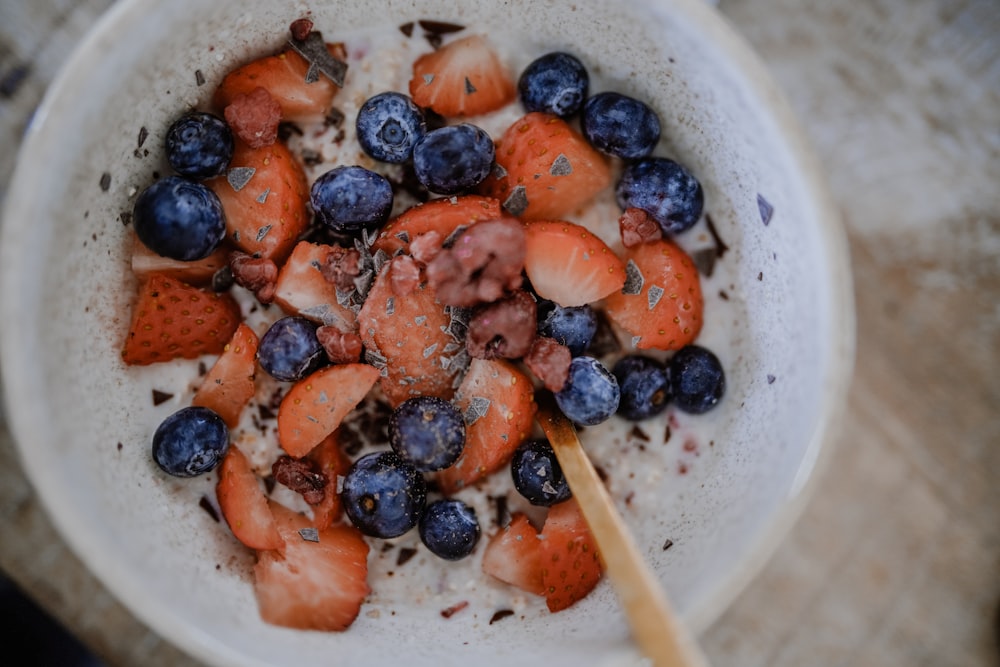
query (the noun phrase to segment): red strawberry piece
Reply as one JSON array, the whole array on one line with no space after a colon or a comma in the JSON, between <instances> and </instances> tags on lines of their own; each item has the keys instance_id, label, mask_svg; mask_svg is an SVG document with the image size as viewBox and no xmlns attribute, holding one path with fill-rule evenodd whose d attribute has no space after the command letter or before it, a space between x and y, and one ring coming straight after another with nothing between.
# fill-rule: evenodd
<instances>
[{"instance_id":1,"label":"red strawberry piece","mask_svg":"<svg viewBox=\"0 0 1000 667\"><path fill-rule=\"evenodd\" d=\"M580 306L594 302L620 290L626 280L625 265L603 241L585 228L571 222L533 222L525 225L526 243L525 271L538 295L551 300L564 307Z\"/></svg>"},{"instance_id":2,"label":"red strawberry piece","mask_svg":"<svg viewBox=\"0 0 1000 667\"><path fill-rule=\"evenodd\" d=\"M587 595L597 585L602 573L602 567L595 541L575 500L571 499L551 507L541 532L541 551L540 556L541 578L547 605L551 612L557 612L570 606Z\"/></svg>"},{"instance_id":3,"label":"red strawberry piece","mask_svg":"<svg viewBox=\"0 0 1000 667\"><path fill-rule=\"evenodd\" d=\"M337 432L333 432L310 452L309 457L327 479L323 499L317 504L312 507L313 515L313 525L321 530L329 527L340 518L342 510L339 493L337 491L337 477L346 475L351 465L351 461L340 447Z\"/></svg>"},{"instance_id":4,"label":"red strawberry piece","mask_svg":"<svg viewBox=\"0 0 1000 667\"><path fill-rule=\"evenodd\" d=\"M462 369L452 366L452 360L463 347L448 331L451 324L451 315L437 299L434 290L425 283L416 287L407 297L398 297L393 290L391 272L387 266L377 277L358 316L359 333L368 352L369 360L378 364L383 373L380 386L390 403L395 406L414 396L429 395L448 400L454 395L454 376Z\"/></svg>"},{"instance_id":5,"label":"red strawberry piece","mask_svg":"<svg viewBox=\"0 0 1000 667\"><path fill-rule=\"evenodd\" d=\"M502 136L496 145L496 167L479 188L482 193L499 199L508 212L525 220L549 220L567 217L579 210L610 183L611 175L606 158L597 151L565 121L554 115L535 112L528 114L514 123Z\"/></svg>"},{"instance_id":6,"label":"red strawberry piece","mask_svg":"<svg viewBox=\"0 0 1000 667\"><path fill-rule=\"evenodd\" d=\"M279 121L281 117L281 105L273 99L265 88L257 87L252 92L237 94L224 110L225 119L235 134L251 148L258 148L272 144L276 141Z\"/></svg>"},{"instance_id":7,"label":"red strawberry piece","mask_svg":"<svg viewBox=\"0 0 1000 667\"><path fill-rule=\"evenodd\" d=\"M275 288L274 302L290 315L300 315L318 323L333 326L344 332L354 331L357 327L355 313L338 302L336 286L325 277L323 269L328 257L334 250L333 246L302 241L297 244L279 272Z\"/></svg>"},{"instance_id":8,"label":"red strawberry piece","mask_svg":"<svg viewBox=\"0 0 1000 667\"><path fill-rule=\"evenodd\" d=\"M484 552L482 563L483 572L520 589L538 595L543 595L545 591L542 581L541 545L538 533L524 514L513 514L510 524L491 538Z\"/></svg>"},{"instance_id":9,"label":"red strawberry piece","mask_svg":"<svg viewBox=\"0 0 1000 667\"><path fill-rule=\"evenodd\" d=\"M255 393L256 353L258 345L258 337L248 325L241 323L217 360L203 380L192 401L192 405L210 408L220 415L230 428L234 428L238 425L242 411Z\"/></svg>"},{"instance_id":10,"label":"red strawberry piece","mask_svg":"<svg viewBox=\"0 0 1000 667\"><path fill-rule=\"evenodd\" d=\"M309 191L302 168L286 147L280 141L261 148L252 148L238 139L228 173L210 180L206 183L220 199L226 219L227 237L238 248L249 254L281 262L292 249L309 222L306 204Z\"/></svg>"},{"instance_id":11,"label":"red strawberry piece","mask_svg":"<svg viewBox=\"0 0 1000 667\"><path fill-rule=\"evenodd\" d=\"M497 219L502 217L499 200L473 195L465 195L456 197L437 199L410 208L384 226L373 245L372 253L382 250L392 257L401 249L407 251L409 247L418 237L429 232L438 232L441 244L460 227L467 226L479 221Z\"/></svg>"},{"instance_id":12,"label":"red strawberry piece","mask_svg":"<svg viewBox=\"0 0 1000 667\"><path fill-rule=\"evenodd\" d=\"M195 358L201 355L221 353L241 322L240 308L232 296L202 290L161 274L152 274L140 287L138 300L134 307L132 320L122 353L122 359L128 365L144 365L179 358Z\"/></svg>"},{"instance_id":13,"label":"red strawberry piece","mask_svg":"<svg viewBox=\"0 0 1000 667\"><path fill-rule=\"evenodd\" d=\"M235 444L231 444L219 468L216 492L222 513L234 536L246 546L256 549L282 549L285 545L285 541L280 533L259 480L245 456Z\"/></svg>"},{"instance_id":14,"label":"red strawberry piece","mask_svg":"<svg viewBox=\"0 0 1000 667\"><path fill-rule=\"evenodd\" d=\"M689 344L697 338L703 323L703 299L698 272L691 258L679 247L670 241L662 239L641 244L627 250L624 254L630 276L625 288L609 296L606 301L606 312L610 319L632 336L636 347L642 349L676 350Z\"/></svg>"},{"instance_id":15,"label":"red strawberry piece","mask_svg":"<svg viewBox=\"0 0 1000 667\"><path fill-rule=\"evenodd\" d=\"M480 35L473 35L450 43L437 50L422 56L414 62L412 78L409 85L410 93L415 103L422 107L427 107L445 117L478 115L499 109L514 99L516 92L514 83L486 38Z\"/></svg>"},{"instance_id":16,"label":"red strawberry piece","mask_svg":"<svg viewBox=\"0 0 1000 667\"><path fill-rule=\"evenodd\" d=\"M533 388L530 378L507 361L474 359L454 398L455 405L464 413L466 422L466 445L459 459L452 466L438 473L438 479L445 493L453 493L474 483L507 464L516 449L530 434L536 408Z\"/></svg>"},{"instance_id":17,"label":"red strawberry piece","mask_svg":"<svg viewBox=\"0 0 1000 667\"><path fill-rule=\"evenodd\" d=\"M366 364L342 364L322 368L294 384L284 397L279 407L277 419L278 442L291 457L300 458L306 455L337 428L345 417L365 396L379 377L378 370Z\"/></svg>"},{"instance_id":18,"label":"red strawberry piece","mask_svg":"<svg viewBox=\"0 0 1000 667\"><path fill-rule=\"evenodd\" d=\"M250 94L259 87L265 89L280 107L282 120L308 121L321 119L330 110L334 96L339 89L333 82L322 75L309 84L306 80L310 65L303 57L290 49L280 54L258 59L234 70L225 77L215 94L214 103L220 109L224 109L232 103L237 96ZM326 44L331 55L342 60L346 57L343 44Z\"/></svg>"},{"instance_id":19,"label":"red strawberry piece","mask_svg":"<svg viewBox=\"0 0 1000 667\"><path fill-rule=\"evenodd\" d=\"M339 525L319 530L305 517L273 502L270 506L285 544L283 551L258 551L258 561L254 568L255 590L261 617L267 623L290 628L327 631L342 631L348 628L357 616L364 600L370 591L367 581L367 558L369 547L359 531L351 526Z\"/></svg>"},{"instance_id":20,"label":"red strawberry piece","mask_svg":"<svg viewBox=\"0 0 1000 667\"><path fill-rule=\"evenodd\" d=\"M133 236L131 267L133 272L139 279L143 280L156 273L181 281L194 286L205 286L210 284L216 272L227 265L228 261L229 250L221 246L206 258L195 261L182 261L161 256L151 250L139 241L137 236Z\"/></svg>"}]
</instances>

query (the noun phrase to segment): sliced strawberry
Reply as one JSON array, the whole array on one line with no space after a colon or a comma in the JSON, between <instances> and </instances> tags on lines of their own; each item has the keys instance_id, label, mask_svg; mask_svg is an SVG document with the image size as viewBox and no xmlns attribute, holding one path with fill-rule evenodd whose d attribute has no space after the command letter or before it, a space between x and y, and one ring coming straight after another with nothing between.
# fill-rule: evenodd
<instances>
[{"instance_id":1,"label":"sliced strawberry","mask_svg":"<svg viewBox=\"0 0 1000 667\"><path fill-rule=\"evenodd\" d=\"M504 528L490 539L484 552L482 563L483 572L520 589L538 595L543 595L545 591L542 581L541 545L537 531L523 514L514 514L509 525Z\"/></svg>"},{"instance_id":2,"label":"sliced strawberry","mask_svg":"<svg viewBox=\"0 0 1000 667\"><path fill-rule=\"evenodd\" d=\"M302 241L297 244L279 272L275 290L274 301L289 315L300 315L321 324L330 325L344 332L356 331L357 326L356 317L353 311L338 302L336 286L324 277L321 269L333 246Z\"/></svg>"},{"instance_id":3,"label":"sliced strawberry","mask_svg":"<svg viewBox=\"0 0 1000 667\"><path fill-rule=\"evenodd\" d=\"M536 112L528 114L514 123L503 135L496 145L496 167L479 188L482 193L499 199L511 214L526 220L551 220L569 216L580 209L609 184L611 176L607 160L565 121L554 115Z\"/></svg>"},{"instance_id":4,"label":"sliced strawberry","mask_svg":"<svg viewBox=\"0 0 1000 667\"><path fill-rule=\"evenodd\" d=\"M347 629L357 616L364 600L370 591L367 581L367 558L369 547L359 531L351 526L339 525L320 530L311 535L304 530L316 531L308 519L272 501L271 510L277 522L278 529L286 544L282 551L258 551L258 561L254 568L255 591L261 617L267 623L290 628L329 631L341 631Z\"/></svg>"},{"instance_id":5,"label":"sliced strawberry","mask_svg":"<svg viewBox=\"0 0 1000 667\"><path fill-rule=\"evenodd\" d=\"M192 405L207 407L219 414L230 428L235 428L238 424L243 409L255 393L256 354L258 343L258 337L248 325L241 323L217 360L204 379L192 401Z\"/></svg>"},{"instance_id":6,"label":"sliced strawberry","mask_svg":"<svg viewBox=\"0 0 1000 667\"><path fill-rule=\"evenodd\" d=\"M526 245L525 270L537 294L564 307L580 306L597 301L621 289L626 280L625 265L602 240L583 227L571 222L533 222L525 225Z\"/></svg>"},{"instance_id":7,"label":"sliced strawberry","mask_svg":"<svg viewBox=\"0 0 1000 667\"><path fill-rule=\"evenodd\" d=\"M235 444L231 444L219 468L216 494L224 517L235 537L247 546L256 549L280 549L284 547L285 541L280 534L266 497L257 476L251 468L247 459Z\"/></svg>"},{"instance_id":8,"label":"sliced strawberry","mask_svg":"<svg viewBox=\"0 0 1000 667\"><path fill-rule=\"evenodd\" d=\"M309 189L302 168L286 147L280 142L254 149L238 139L228 174L210 180L206 183L220 199L226 219L227 235L234 245L249 254L271 259L280 263L292 249L309 222L307 204Z\"/></svg>"},{"instance_id":9,"label":"sliced strawberry","mask_svg":"<svg viewBox=\"0 0 1000 667\"><path fill-rule=\"evenodd\" d=\"M530 434L536 408L532 383L529 377L505 360L473 359L455 397L455 404L465 415L467 427L465 448L456 463L439 473L438 480L446 493L451 493L468 486L506 465L516 449Z\"/></svg>"},{"instance_id":10,"label":"sliced strawberry","mask_svg":"<svg viewBox=\"0 0 1000 667\"><path fill-rule=\"evenodd\" d=\"M400 250L408 251L410 243L419 236L431 231L437 232L443 243L459 226L467 226L479 221L497 219L502 217L499 201L492 198L473 195L437 199L410 208L384 226L373 245L372 253L380 249L392 257Z\"/></svg>"},{"instance_id":11,"label":"sliced strawberry","mask_svg":"<svg viewBox=\"0 0 1000 667\"><path fill-rule=\"evenodd\" d=\"M445 117L478 115L499 109L514 99L516 92L514 83L486 38L481 35L473 35L450 43L417 59L413 66L413 76L409 85L410 93L415 103L422 107L427 107Z\"/></svg>"},{"instance_id":12,"label":"sliced strawberry","mask_svg":"<svg viewBox=\"0 0 1000 667\"><path fill-rule=\"evenodd\" d=\"M704 303L697 269L692 260L680 247L668 240L656 240L629 248L624 253L631 275L625 290L613 293L606 299L606 314L619 326L633 336L635 346L642 349L676 350L694 341L702 328Z\"/></svg>"},{"instance_id":13,"label":"sliced strawberry","mask_svg":"<svg viewBox=\"0 0 1000 667\"><path fill-rule=\"evenodd\" d=\"M339 88L325 76L320 76L310 84L305 81L310 64L301 56L290 49L280 54L258 59L234 70L225 77L215 94L214 103L220 111L230 105L237 96L250 94L258 87L263 87L280 106L283 120L308 121L321 119L330 109L334 97ZM344 60L344 52L342 44L326 44L330 54L339 59Z\"/></svg>"},{"instance_id":14,"label":"sliced strawberry","mask_svg":"<svg viewBox=\"0 0 1000 667\"><path fill-rule=\"evenodd\" d=\"M340 447L339 439L336 430L312 450L308 457L313 460L327 479L327 484L324 488L324 497L320 503L312 506L313 516L313 525L320 529L326 529L341 516L341 509L340 496L337 490L337 478L346 474L351 465L351 461Z\"/></svg>"},{"instance_id":15,"label":"sliced strawberry","mask_svg":"<svg viewBox=\"0 0 1000 667\"><path fill-rule=\"evenodd\" d=\"M152 274L157 273L186 283L193 286L205 286L209 284L217 271L227 265L229 252L224 246L220 246L217 250L204 259L195 261L181 261L161 256L151 250L138 240L137 236L133 235L131 266L133 273L141 280L148 278Z\"/></svg>"},{"instance_id":16,"label":"sliced strawberry","mask_svg":"<svg viewBox=\"0 0 1000 667\"><path fill-rule=\"evenodd\" d=\"M343 419L365 396L379 377L379 371L368 364L343 364L322 368L294 384L282 400L278 410L277 427L279 445L292 457L300 458L306 455L337 428Z\"/></svg>"},{"instance_id":17,"label":"sliced strawberry","mask_svg":"<svg viewBox=\"0 0 1000 667\"><path fill-rule=\"evenodd\" d=\"M259 148L273 143L277 140L278 128L282 111L279 103L273 99L265 88L259 87L247 94L238 94L224 110L225 119L234 133L251 148Z\"/></svg>"},{"instance_id":18,"label":"sliced strawberry","mask_svg":"<svg viewBox=\"0 0 1000 667\"><path fill-rule=\"evenodd\" d=\"M548 608L552 612L557 612L570 606L587 595L597 584L603 572L596 543L575 500L571 499L551 507L541 532L541 579Z\"/></svg>"},{"instance_id":19,"label":"sliced strawberry","mask_svg":"<svg viewBox=\"0 0 1000 667\"><path fill-rule=\"evenodd\" d=\"M380 386L391 404L395 406L416 395L431 395L447 400L454 394L454 374L460 370L451 366L451 359L465 349L448 332L452 318L442 304L437 301L435 293L425 282L404 298L397 296L393 290L391 272L387 267L377 277L358 316L359 331L370 358L380 358L378 363L384 374L380 381Z\"/></svg>"},{"instance_id":20,"label":"sliced strawberry","mask_svg":"<svg viewBox=\"0 0 1000 667\"><path fill-rule=\"evenodd\" d=\"M138 300L134 307L132 320L122 353L123 362L132 365L144 365L179 358L195 358L201 355L221 353L242 319L239 306L231 296L202 290L161 274L153 274L140 286Z\"/></svg>"}]
</instances>

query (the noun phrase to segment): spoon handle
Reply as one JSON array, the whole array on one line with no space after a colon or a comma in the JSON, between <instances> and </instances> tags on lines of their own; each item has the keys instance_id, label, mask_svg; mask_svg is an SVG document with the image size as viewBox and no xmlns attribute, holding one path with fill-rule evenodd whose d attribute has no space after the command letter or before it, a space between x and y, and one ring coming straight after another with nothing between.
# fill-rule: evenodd
<instances>
[{"instance_id":1,"label":"spoon handle","mask_svg":"<svg viewBox=\"0 0 1000 667\"><path fill-rule=\"evenodd\" d=\"M655 667L708 667L708 661L669 604L660 584L644 561L633 538L579 441L574 426L558 409L550 395L538 395L538 421L550 442L564 474L594 537L611 581L620 599L636 642Z\"/></svg>"}]
</instances>

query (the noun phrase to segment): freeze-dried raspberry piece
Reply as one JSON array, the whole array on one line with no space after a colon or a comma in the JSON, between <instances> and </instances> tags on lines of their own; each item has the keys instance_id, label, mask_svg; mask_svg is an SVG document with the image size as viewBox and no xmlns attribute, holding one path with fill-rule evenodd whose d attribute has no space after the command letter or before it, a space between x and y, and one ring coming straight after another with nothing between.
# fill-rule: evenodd
<instances>
[{"instance_id":1,"label":"freeze-dried raspberry piece","mask_svg":"<svg viewBox=\"0 0 1000 667\"><path fill-rule=\"evenodd\" d=\"M440 233L435 230L431 230L417 236L410 244L409 249L413 258L422 263L427 264L431 262L439 253L442 249L443 240Z\"/></svg>"},{"instance_id":2,"label":"freeze-dried raspberry piece","mask_svg":"<svg viewBox=\"0 0 1000 667\"><path fill-rule=\"evenodd\" d=\"M322 502L325 494L324 489L328 482L326 476L318 470L316 464L308 459L295 459L287 455L281 455L272 466L272 473L275 480L297 493L301 494L306 502L312 506Z\"/></svg>"},{"instance_id":3,"label":"freeze-dried raspberry piece","mask_svg":"<svg viewBox=\"0 0 1000 667\"><path fill-rule=\"evenodd\" d=\"M343 291L349 291L355 288L354 280L360 273L360 253L355 249L350 249L339 246L333 246L325 261L319 268L325 279Z\"/></svg>"},{"instance_id":4,"label":"freeze-dried raspberry piece","mask_svg":"<svg viewBox=\"0 0 1000 667\"><path fill-rule=\"evenodd\" d=\"M226 120L237 136L252 148L258 148L272 144L276 141L278 126L281 116L281 107L264 87L257 87L250 94L238 94L225 109L224 114Z\"/></svg>"},{"instance_id":5,"label":"freeze-dried raspberry piece","mask_svg":"<svg viewBox=\"0 0 1000 667\"><path fill-rule=\"evenodd\" d=\"M660 226L645 210L633 207L625 210L619 220L620 229L623 245L630 248L641 243L648 242L662 238L662 231Z\"/></svg>"},{"instance_id":6,"label":"freeze-dried raspberry piece","mask_svg":"<svg viewBox=\"0 0 1000 667\"><path fill-rule=\"evenodd\" d=\"M278 268L271 259L256 257L237 251L230 254L229 267L235 282L239 285L253 292L259 301L264 304L271 303L275 295L275 290L278 273Z\"/></svg>"},{"instance_id":7,"label":"freeze-dried raspberry piece","mask_svg":"<svg viewBox=\"0 0 1000 667\"><path fill-rule=\"evenodd\" d=\"M294 40L302 41L306 39L313 28L313 22L306 18L301 18L294 21L290 24L290 32Z\"/></svg>"},{"instance_id":8,"label":"freeze-dried raspberry piece","mask_svg":"<svg viewBox=\"0 0 1000 667\"><path fill-rule=\"evenodd\" d=\"M534 299L524 291L518 290L505 298L482 307L470 318L466 343L469 354L473 357L487 359L501 358L516 359L528 353L536 336L537 324L537 307Z\"/></svg>"},{"instance_id":9,"label":"freeze-dried raspberry piece","mask_svg":"<svg viewBox=\"0 0 1000 667\"><path fill-rule=\"evenodd\" d=\"M521 223L510 218L476 223L461 233L450 248L443 249L427 267L428 282L436 292L439 301L447 305L460 306L471 306L500 299L507 291L516 289L521 286L526 248L524 232Z\"/></svg>"},{"instance_id":10,"label":"freeze-dried raspberry piece","mask_svg":"<svg viewBox=\"0 0 1000 667\"><path fill-rule=\"evenodd\" d=\"M419 286L420 270L416 262L412 257L405 255L399 255L391 260L389 269L390 273L390 285L393 292L396 296L403 297L410 295Z\"/></svg>"},{"instance_id":11,"label":"freeze-dried raspberry piece","mask_svg":"<svg viewBox=\"0 0 1000 667\"><path fill-rule=\"evenodd\" d=\"M325 325L319 327L316 332L317 338L332 363L337 364L356 363L360 361L362 350L362 341L359 335L353 332L345 333L333 326Z\"/></svg>"},{"instance_id":12,"label":"freeze-dried raspberry piece","mask_svg":"<svg viewBox=\"0 0 1000 667\"><path fill-rule=\"evenodd\" d=\"M525 364L534 375L541 380L548 391L557 392L562 390L568 377L572 356L568 348L551 338L540 336L534 340L530 350L523 360Z\"/></svg>"}]
</instances>

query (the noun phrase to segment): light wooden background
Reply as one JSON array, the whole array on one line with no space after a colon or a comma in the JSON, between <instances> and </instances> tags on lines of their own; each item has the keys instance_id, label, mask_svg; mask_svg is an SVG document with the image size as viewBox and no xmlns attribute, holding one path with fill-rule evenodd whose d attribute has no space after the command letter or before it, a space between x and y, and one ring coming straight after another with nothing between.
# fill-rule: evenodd
<instances>
[{"instance_id":1,"label":"light wooden background","mask_svg":"<svg viewBox=\"0 0 1000 667\"><path fill-rule=\"evenodd\" d=\"M1000 3L996 0L721 0L720 9L757 48L792 101L821 158L849 229L858 313L858 362L847 414L832 460L803 518L762 573L701 640L716 667L869 666L1000 666L996 627L1000 585ZM0 432L0 568L112 665L175 667L194 663L139 624L80 565L55 534L22 475L9 437ZM11 172L18 138L48 81L109 0L0 0L0 199Z\"/></svg>"}]
</instances>

